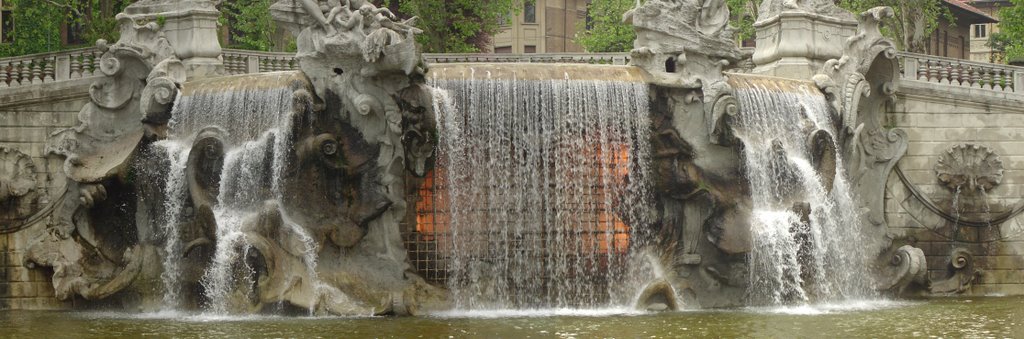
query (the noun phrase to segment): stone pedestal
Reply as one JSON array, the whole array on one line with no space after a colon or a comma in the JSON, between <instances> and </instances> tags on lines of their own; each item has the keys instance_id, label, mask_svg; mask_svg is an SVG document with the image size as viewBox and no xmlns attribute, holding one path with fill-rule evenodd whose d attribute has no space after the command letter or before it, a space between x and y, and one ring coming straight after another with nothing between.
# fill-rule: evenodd
<instances>
[{"instance_id":1,"label":"stone pedestal","mask_svg":"<svg viewBox=\"0 0 1024 339\"><path fill-rule=\"evenodd\" d=\"M808 79L820 72L824 62L830 59L839 59L843 54L846 39L854 35L857 28L857 22L807 12L793 11L785 11L776 16L755 23L756 35L756 47L752 59L756 66L753 73L799 79Z\"/></svg>"},{"instance_id":2,"label":"stone pedestal","mask_svg":"<svg viewBox=\"0 0 1024 339\"><path fill-rule=\"evenodd\" d=\"M185 0L181 1L167 0L143 0L130 5L125 9L125 13L131 16L137 23L148 22L156 22L163 25L159 28L165 35L175 54L182 62L186 68L189 79L211 75L219 75L223 74L222 50L218 38L217 23L220 13L216 8L213 1L205 0Z\"/></svg>"}]
</instances>

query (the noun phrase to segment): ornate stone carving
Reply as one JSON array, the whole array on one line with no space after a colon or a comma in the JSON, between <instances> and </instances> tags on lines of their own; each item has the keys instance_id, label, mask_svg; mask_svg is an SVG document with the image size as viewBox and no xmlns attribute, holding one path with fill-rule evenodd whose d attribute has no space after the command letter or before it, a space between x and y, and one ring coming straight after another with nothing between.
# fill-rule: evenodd
<instances>
[{"instance_id":1,"label":"ornate stone carving","mask_svg":"<svg viewBox=\"0 0 1024 339\"><path fill-rule=\"evenodd\" d=\"M722 77L721 69L730 64L734 64L741 59L741 54L732 39L732 31L728 24L729 10L721 1L710 1L688 0L682 1L650 0L625 13L624 21L633 25L637 35L632 52L631 64L641 67L650 73L655 84L666 86L688 88L699 88L703 85L709 84Z\"/></svg>"},{"instance_id":2,"label":"ornate stone carving","mask_svg":"<svg viewBox=\"0 0 1024 339\"><path fill-rule=\"evenodd\" d=\"M36 191L37 187L36 169L31 157L17 150L5 147L0 147L0 213L3 217L0 221L3 225L13 224L17 220L28 217L37 210L37 203L38 195ZM1 234L5 227L0 227Z\"/></svg>"},{"instance_id":3,"label":"ornate stone carving","mask_svg":"<svg viewBox=\"0 0 1024 339\"><path fill-rule=\"evenodd\" d=\"M724 80L720 80L712 83L703 89L704 95L704 104L705 118L711 143L719 145L728 145L733 143L734 138L728 124L739 111L739 103L735 97L733 88Z\"/></svg>"},{"instance_id":4,"label":"ornate stone carving","mask_svg":"<svg viewBox=\"0 0 1024 339\"><path fill-rule=\"evenodd\" d=\"M975 269L973 255L966 248L954 248L950 254L947 269L948 274L947 278L939 281L931 281L930 293L948 294L955 293L962 293L968 290L971 286L976 277L980 275L980 271Z\"/></svg>"},{"instance_id":5,"label":"ornate stone carving","mask_svg":"<svg viewBox=\"0 0 1024 339\"><path fill-rule=\"evenodd\" d=\"M112 45L101 39L96 44L103 53L99 61L98 73L104 75L89 86L90 102L80 110L78 126L54 133L47 143L47 152L64 160L63 173L67 181L66 192L57 200L46 231L37 238L26 251L25 262L26 266L47 266L53 268L53 283L58 299L67 299L77 295L89 300L106 298L133 285L144 271L159 270L156 248L144 241L151 233L146 226L136 222L134 214L124 209L135 206L136 198L124 193L132 191L129 162L146 135L159 136L169 115L170 107L185 76L185 71L166 35L166 29L156 22L145 20L138 15L121 13L117 17L121 30L120 39ZM174 4L176 10L189 10L178 3Z\"/></svg>"},{"instance_id":6,"label":"ornate stone carving","mask_svg":"<svg viewBox=\"0 0 1024 339\"><path fill-rule=\"evenodd\" d=\"M954 146L941 155L935 167L935 171L939 181L952 191L973 194L982 191L989 192L1002 181L1003 173L1003 164L999 156L986 146L971 144L960 144Z\"/></svg>"},{"instance_id":7,"label":"ornate stone carving","mask_svg":"<svg viewBox=\"0 0 1024 339\"><path fill-rule=\"evenodd\" d=\"M752 59L755 65L754 73L801 79L805 79L813 75L827 59L840 58L845 38L853 35L856 24L853 15L828 0L765 0L760 3L757 21L754 25L757 37L757 43Z\"/></svg>"},{"instance_id":8,"label":"ornate stone carving","mask_svg":"<svg viewBox=\"0 0 1024 339\"><path fill-rule=\"evenodd\" d=\"M766 0L761 2L758 10L759 20L763 20L777 16L786 11L791 11L811 13L823 16L853 21L854 17L851 13L837 6L834 1L828 0Z\"/></svg>"},{"instance_id":9,"label":"ornate stone carving","mask_svg":"<svg viewBox=\"0 0 1024 339\"><path fill-rule=\"evenodd\" d=\"M908 245L904 245L895 251L889 259L888 265L883 268L886 278L876 289L889 292L896 295L902 294L909 287L914 284L923 285L927 283L927 267L924 252L918 248Z\"/></svg>"}]
</instances>

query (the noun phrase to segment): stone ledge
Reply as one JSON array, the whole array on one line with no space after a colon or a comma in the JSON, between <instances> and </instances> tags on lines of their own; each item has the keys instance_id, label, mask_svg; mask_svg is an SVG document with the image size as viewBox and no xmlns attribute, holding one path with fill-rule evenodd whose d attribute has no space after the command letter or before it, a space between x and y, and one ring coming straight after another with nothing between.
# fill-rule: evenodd
<instances>
[{"instance_id":1,"label":"stone ledge","mask_svg":"<svg viewBox=\"0 0 1024 339\"><path fill-rule=\"evenodd\" d=\"M70 99L87 98L89 95L89 89L92 83L100 77L94 76L90 77L51 83L5 88L0 91L0 110L4 110L13 107L49 102L62 101Z\"/></svg>"},{"instance_id":2,"label":"stone ledge","mask_svg":"<svg viewBox=\"0 0 1024 339\"><path fill-rule=\"evenodd\" d=\"M943 102L955 106L968 105L972 104L998 107L1013 111L1020 111L1020 107L1024 105L1024 95L1015 92L1001 91L939 83L927 82L918 80L900 79L898 85L897 96L906 96L932 103Z\"/></svg>"}]
</instances>

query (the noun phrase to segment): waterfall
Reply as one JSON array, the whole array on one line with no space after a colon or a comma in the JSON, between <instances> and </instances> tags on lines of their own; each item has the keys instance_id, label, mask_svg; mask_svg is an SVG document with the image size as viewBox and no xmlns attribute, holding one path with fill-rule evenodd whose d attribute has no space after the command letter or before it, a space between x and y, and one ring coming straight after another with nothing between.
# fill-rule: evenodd
<instances>
[{"instance_id":1,"label":"waterfall","mask_svg":"<svg viewBox=\"0 0 1024 339\"><path fill-rule=\"evenodd\" d=\"M242 84L199 84L189 94L180 96L173 108L168 140L156 143L164 148L172 166L168 181L165 219L167 238L165 247L168 253L181 253L181 241L177 227L188 189L184 179L190 145L199 132L210 127L216 127L226 132L224 161L219 182L219 190L213 210L216 221L216 240L213 257L202 278L208 310L214 313L224 313L228 311L227 299L237 285L254 283L250 281L239 282L235 279L247 279L251 274L237 274L239 264L247 273L253 270L244 259L252 249L246 242L244 226L264 205L265 200L282 200L281 183L292 149L292 89L282 85L255 82ZM165 302L170 305L178 305L179 277L182 273L177 261L180 255L165 255L163 280L165 285ZM310 277L317 281L315 246L311 246L312 238L302 227L291 222L280 209L284 225L307 244L302 260L306 265ZM319 282L313 280L312 285L319 291Z\"/></svg>"},{"instance_id":2,"label":"waterfall","mask_svg":"<svg viewBox=\"0 0 1024 339\"><path fill-rule=\"evenodd\" d=\"M624 305L640 283L629 283L625 265L630 249L638 248L643 237L627 225L642 225L648 222L649 194L650 128L647 87L644 83L568 79L540 80L492 79L489 73L480 78L452 79L431 79L436 90L435 101L439 133L438 160L435 182L442 182L449 218L450 245L445 246L449 267L448 284L458 309L500 308L597 307Z\"/></svg>"},{"instance_id":3,"label":"waterfall","mask_svg":"<svg viewBox=\"0 0 1024 339\"><path fill-rule=\"evenodd\" d=\"M752 304L777 304L811 301L832 301L845 298L862 298L870 296L871 284L867 272L867 254L859 247L862 242L861 224L840 157L836 161L836 172L831 191L826 188L819 173L811 164L811 151L808 146L809 135L816 130L824 130L835 139L837 135L829 106L820 92L808 84L783 80L753 77L733 77L730 81L734 83L741 110L737 117L735 132L743 144L744 169L751 188L753 208L751 227L750 280L748 296ZM805 203L811 208L806 218L795 211L794 204Z\"/></svg>"},{"instance_id":4,"label":"waterfall","mask_svg":"<svg viewBox=\"0 0 1024 339\"><path fill-rule=\"evenodd\" d=\"M169 172L165 184L164 191L166 195L163 206L164 210L161 231L165 239L163 249L165 253L162 262L164 269L160 276L165 292L163 298L163 308L173 310L180 306L179 297L181 287L179 278L181 274L179 262L183 250L179 225L183 211L187 193L186 173L185 169L188 158L189 148L184 143L173 140L162 140L153 144L167 155L169 162Z\"/></svg>"}]
</instances>

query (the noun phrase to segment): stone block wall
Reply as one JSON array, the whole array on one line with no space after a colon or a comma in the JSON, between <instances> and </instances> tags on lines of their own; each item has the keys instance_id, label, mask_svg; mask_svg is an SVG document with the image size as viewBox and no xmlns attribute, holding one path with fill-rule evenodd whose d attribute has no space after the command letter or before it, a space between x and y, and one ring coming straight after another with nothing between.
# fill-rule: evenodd
<instances>
[{"instance_id":1,"label":"stone block wall","mask_svg":"<svg viewBox=\"0 0 1024 339\"><path fill-rule=\"evenodd\" d=\"M1010 212L1024 205L1024 95L998 91L908 80L902 80L893 109L887 117L886 125L906 130L909 140L908 151L898 164L902 177L895 171L890 174L887 184L885 210L892 237L898 242L910 243L922 249L927 255L929 274L933 281L949 277L949 255L953 248L966 248L973 256L978 274L967 295L1004 295L1024 294L1024 217ZM986 193L963 186L959 195L938 178L936 168L940 157L959 143L983 146L999 157L1004 169L1000 183ZM958 221L987 220L1003 216L1010 217L1003 222L964 225Z\"/></svg>"},{"instance_id":2,"label":"stone block wall","mask_svg":"<svg viewBox=\"0 0 1024 339\"><path fill-rule=\"evenodd\" d=\"M5 89L0 92L0 146L14 149L31 157L34 165L37 185L36 190L42 193L34 210L39 211L58 201L65 188L61 159L46 156L46 141L51 133L77 124L79 110L87 103L88 86L92 79L52 84L27 86L20 88ZM23 266L23 255L32 239L45 232L48 218L28 217L37 221L23 225L19 223L0 225L0 309L61 309L71 307L70 303L56 299L50 278L52 271L40 269L30 269Z\"/></svg>"}]
</instances>

